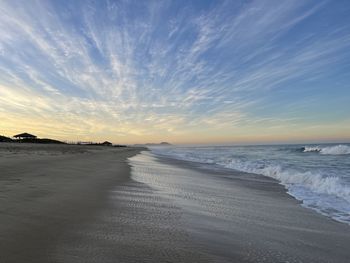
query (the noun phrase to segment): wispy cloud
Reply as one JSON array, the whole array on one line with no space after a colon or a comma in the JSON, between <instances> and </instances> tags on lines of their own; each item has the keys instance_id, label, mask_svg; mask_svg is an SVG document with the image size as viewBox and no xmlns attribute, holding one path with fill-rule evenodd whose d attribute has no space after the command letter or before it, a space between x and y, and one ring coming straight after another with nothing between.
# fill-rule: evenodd
<instances>
[{"instance_id":1,"label":"wispy cloud","mask_svg":"<svg viewBox=\"0 0 350 263\"><path fill-rule=\"evenodd\" d=\"M344 70L350 59L350 29L348 18L341 11L341 7L326 1L317 2L311 1L250 1L246 3L237 1L219 1L206 4L197 2L165 1L83 1L1 1L0 6L0 114L2 119L0 127L5 131L25 128L43 132L54 131L61 138L74 138L79 135L96 138L125 136L135 141L158 136L175 139L177 135L194 134L203 129L215 133L219 130L235 132L243 127L252 127L268 120L281 129L302 121L306 109L284 113L280 111L294 103L295 94L305 94L305 101L310 99L310 88L321 101L328 98L320 96L329 88L322 85L325 78L349 79ZM349 95L349 90L338 84L338 96ZM268 104L281 108L273 112L268 110ZM334 13L326 13L326 9L332 9ZM343 116L334 116L341 121Z\"/></svg>"}]
</instances>

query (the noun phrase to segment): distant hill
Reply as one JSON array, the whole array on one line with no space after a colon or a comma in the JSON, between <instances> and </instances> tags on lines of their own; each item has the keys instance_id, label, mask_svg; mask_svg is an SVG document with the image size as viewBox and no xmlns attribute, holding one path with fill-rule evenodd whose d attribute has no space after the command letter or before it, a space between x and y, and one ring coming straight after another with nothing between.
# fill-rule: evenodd
<instances>
[{"instance_id":1,"label":"distant hill","mask_svg":"<svg viewBox=\"0 0 350 263\"><path fill-rule=\"evenodd\" d=\"M173 145L167 142L162 142L160 143L154 143L138 144L133 145L136 146L140 146L138 147L149 146L169 146Z\"/></svg>"}]
</instances>

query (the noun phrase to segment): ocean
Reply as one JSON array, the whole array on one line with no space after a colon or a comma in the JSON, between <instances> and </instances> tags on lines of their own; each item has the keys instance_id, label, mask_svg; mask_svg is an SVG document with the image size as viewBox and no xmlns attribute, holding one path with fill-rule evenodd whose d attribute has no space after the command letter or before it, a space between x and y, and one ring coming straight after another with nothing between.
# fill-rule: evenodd
<instances>
[{"instance_id":1,"label":"ocean","mask_svg":"<svg viewBox=\"0 0 350 263\"><path fill-rule=\"evenodd\" d=\"M350 144L313 144L311 145L275 145L253 146L194 146L188 147L180 146L158 147L151 147L151 153L155 156L171 158L179 160L188 161L199 164L206 169L221 170L232 170L264 176L270 177L275 179L286 188L287 193L300 201L302 206L312 209L323 215L333 219L350 225ZM233 178L236 173L232 173Z\"/></svg>"}]
</instances>

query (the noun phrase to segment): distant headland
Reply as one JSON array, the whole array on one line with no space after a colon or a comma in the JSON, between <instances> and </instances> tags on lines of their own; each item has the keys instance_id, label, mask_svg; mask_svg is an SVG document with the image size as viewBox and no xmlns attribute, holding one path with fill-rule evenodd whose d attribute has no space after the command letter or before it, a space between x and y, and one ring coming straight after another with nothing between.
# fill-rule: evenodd
<instances>
[{"instance_id":1,"label":"distant headland","mask_svg":"<svg viewBox=\"0 0 350 263\"><path fill-rule=\"evenodd\" d=\"M140 144L136 144L133 146L139 146L137 147L142 146L140 147L147 146L169 146L173 145L167 142L162 142L160 143L150 143Z\"/></svg>"}]
</instances>

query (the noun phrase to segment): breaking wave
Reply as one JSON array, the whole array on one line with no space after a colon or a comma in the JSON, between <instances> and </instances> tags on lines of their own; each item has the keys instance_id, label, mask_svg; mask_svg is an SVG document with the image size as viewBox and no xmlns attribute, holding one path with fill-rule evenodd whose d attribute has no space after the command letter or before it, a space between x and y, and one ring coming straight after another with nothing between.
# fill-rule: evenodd
<instances>
[{"instance_id":1,"label":"breaking wave","mask_svg":"<svg viewBox=\"0 0 350 263\"><path fill-rule=\"evenodd\" d=\"M305 146L300 149L304 152L320 152L321 150L321 148L317 146L308 146L310 147Z\"/></svg>"},{"instance_id":2,"label":"breaking wave","mask_svg":"<svg viewBox=\"0 0 350 263\"><path fill-rule=\"evenodd\" d=\"M350 154L350 147L346 145L338 145L334 146L323 147L317 146L306 146L302 147L302 151L305 152L319 152L320 154L331 155L343 155Z\"/></svg>"},{"instance_id":3,"label":"breaking wave","mask_svg":"<svg viewBox=\"0 0 350 263\"><path fill-rule=\"evenodd\" d=\"M343 182L341 178L333 176L328 176L309 171L304 172L286 169L279 165L264 165L257 163L237 160L233 160L224 166L237 170L251 173L260 174L276 179L287 188L289 194L297 199L302 201L304 206L308 207L315 210L324 215L329 216L338 221L350 224L350 187Z\"/></svg>"},{"instance_id":4,"label":"breaking wave","mask_svg":"<svg viewBox=\"0 0 350 263\"><path fill-rule=\"evenodd\" d=\"M350 203L350 188L343 185L340 178L331 176L327 177L320 174L309 172L301 172L285 169L278 165L268 165L256 164L252 162L243 162L239 160L233 160L228 163L229 164L223 165L227 168L231 168L233 169L250 173L260 174L276 179L288 188L290 186L295 186L297 185L307 189L311 190L315 193L323 194L332 195L336 197L344 199Z\"/></svg>"}]
</instances>

